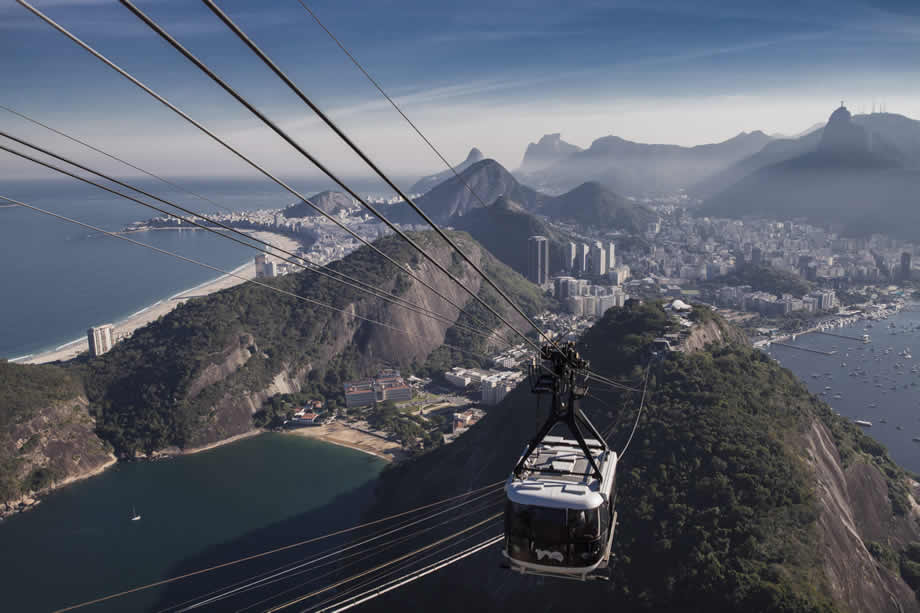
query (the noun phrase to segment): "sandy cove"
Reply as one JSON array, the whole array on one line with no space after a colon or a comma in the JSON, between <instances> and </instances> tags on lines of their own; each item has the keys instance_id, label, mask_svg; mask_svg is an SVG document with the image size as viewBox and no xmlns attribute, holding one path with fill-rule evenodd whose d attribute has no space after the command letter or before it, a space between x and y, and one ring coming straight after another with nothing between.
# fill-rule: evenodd
<instances>
[{"instance_id":1,"label":"sandy cove","mask_svg":"<svg viewBox=\"0 0 920 613\"><path fill-rule=\"evenodd\" d=\"M253 260L231 271L233 275L223 275L213 280L174 295L142 310L128 318L114 324L114 337L121 338L169 313L182 303L191 298L205 296L238 285L255 278L255 266ZM85 337L78 341L65 345L53 350L34 355L18 362L24 364L38 364L69 360L88 350L88 342ZM288 251L295 252L302 245L297 241L283 235L259 231L246 231L249 235Z\"/></svg>"},{"instance_id":2,"label":"sandy cove","mask_svg":"<svg viewBox=\"0 0 920 613\"><path fill-rule=\"evenodd\" d=\"M288 431L289 434L313 438L329 443L349 448L375 456L388 462L396 462L406 458L407 454L400 444L365 432L338 421L328 424L301 428Z\"/></svg>"}]
</instances>

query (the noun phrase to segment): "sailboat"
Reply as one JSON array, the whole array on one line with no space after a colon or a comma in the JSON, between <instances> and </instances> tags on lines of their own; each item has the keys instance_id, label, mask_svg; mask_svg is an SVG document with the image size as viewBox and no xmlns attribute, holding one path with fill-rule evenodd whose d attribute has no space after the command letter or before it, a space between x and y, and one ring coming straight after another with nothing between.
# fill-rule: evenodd
<instances>
[{"instance_id":1,"label":"sailboat","mask_svg":"<svg viewBox=\"0 0 920 613\"><path fill-rule=\"evenodd\" d=\"M136 510L133 506L132 509L132 514L131 521L138 521L141 519L141 515L137 514Z\"/></svg>"}]
</instances>

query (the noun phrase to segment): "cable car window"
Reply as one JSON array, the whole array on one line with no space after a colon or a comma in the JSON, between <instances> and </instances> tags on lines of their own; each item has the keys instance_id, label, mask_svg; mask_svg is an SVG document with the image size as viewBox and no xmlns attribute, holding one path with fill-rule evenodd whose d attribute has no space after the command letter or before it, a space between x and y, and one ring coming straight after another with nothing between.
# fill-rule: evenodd
<instances>
[{"instance_id":1,"label":"cable car window","mask_svg":"<svg viewBox=\"0 0 920 613\"><path fill-rule=\"evenodd\" d=\"M558 509L530 506L531 531L532 539L538 543L547 545L554 544L564 544L568 542L566 523L566 510Z\"/></svg>"},{"instance_id":2,"label":"cable car window","mask_svg":"<svg viewBox=\"0 0 920 613\"><path fill-rule=\"evenodd\" d=\"M600 534L598 522L598 509L570 509L568 512L568 524L569 538L570 542L586 542L596 540Z\"/></svg>"}]
</instances>

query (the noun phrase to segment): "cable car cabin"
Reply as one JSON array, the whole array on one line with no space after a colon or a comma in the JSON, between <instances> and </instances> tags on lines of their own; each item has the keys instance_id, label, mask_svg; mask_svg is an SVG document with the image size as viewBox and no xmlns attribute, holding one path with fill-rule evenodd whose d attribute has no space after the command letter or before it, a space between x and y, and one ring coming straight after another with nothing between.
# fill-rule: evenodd
<instances>
[{"instance_id":1,"label":"cable car cabin","mask_svg":"<svg viewBox=\"0 0 920 613\"><path fill-rule=\"evenodd\" d=\"M607 568L616 520L615 503L615 476L617 454L595 439L584 440L602 476L599 480L578 441L560 436L545 436L532 452L517 475L512 473L506 484L505 547L503 552L512 570L524 573L584 580L607 578L601 575L592 575L596 570Z\"/></svg>"}]
</instances>

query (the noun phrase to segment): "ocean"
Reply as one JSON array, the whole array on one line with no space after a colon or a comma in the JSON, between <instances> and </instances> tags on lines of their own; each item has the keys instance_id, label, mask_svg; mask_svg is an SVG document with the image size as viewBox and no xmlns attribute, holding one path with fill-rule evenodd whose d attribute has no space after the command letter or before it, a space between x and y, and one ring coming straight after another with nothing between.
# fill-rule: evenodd
<instances>
[{"instance_id":1,"label":"ocean","mask_svg":"<svg viewBox=\"0 0 920 613\"><path fill-rule=\"evenodd\" d=\"M216 272L21 208L0 208L0 279L3 289L0 304L0 358L12 359L52 349L84 336L88 327L121 320L152 304L219 276ZM154 211L73 180L16 181L1 180L0 194L112 231L117 231L131 223L159 215ZM254 257L255 251L203 231L158 231L132 234L132 238L230 271ZM295 198L266 180L170 179L235 211L285 207ZM127 181L199 212L219 212L213 205L152 180L131 179ZM291 182L307 196L333 187L325 182ZM379 185L366 180L353 182L359 193L380 193Z\"/></svg>"},{"instance_id":2,"label":"ocean","mask_svg":"<svg viewBox=\"0 0 920 613\"><path fill-rule=\"evenodd\" d=\"M920 312L910 308L879 322L872 322L872 328L865 329L868 322L860 322L852 326L831 330L835 334L854 337L870 334L871 344L815 333L799 336L789 344L824 351L835 351L835 355L827 356L785 347L771 346L770 353L805 382L812 393L817 394L841 415L854 420L865 420L873 423L865 432L887 447L892 458L903 467L915 473L920 473L920 444L911 439L920 436ZM906 348L917 352L909 359L900 355ZM912 372L913 365L918 365L917 372ZM858 369L866 375L856 374Z\"/></svg>"},{"instance_id":3,"label":"ocean","mask_svg":"<svg viewBox=\"0 0 920 613\"><path fill-rule=\"evenodd\" d=\"M2 609L6 611L48 611L353 525L359 521L365 499L362 494L386 464L374 456L290 434L264 434L193 455L163 461L120 464L95 477L65 487L49 495L37 508L0 522L0 576L2 580ZM91 612L149 610L166 597L170 602L199 595L212 588L307 555L310 549L302 548L187 581L184 585L154 589L90 607ZM142 519L130 520L134 508ZM328 547L332 541L317 546Z\"/></svg>"}]
</instances>

